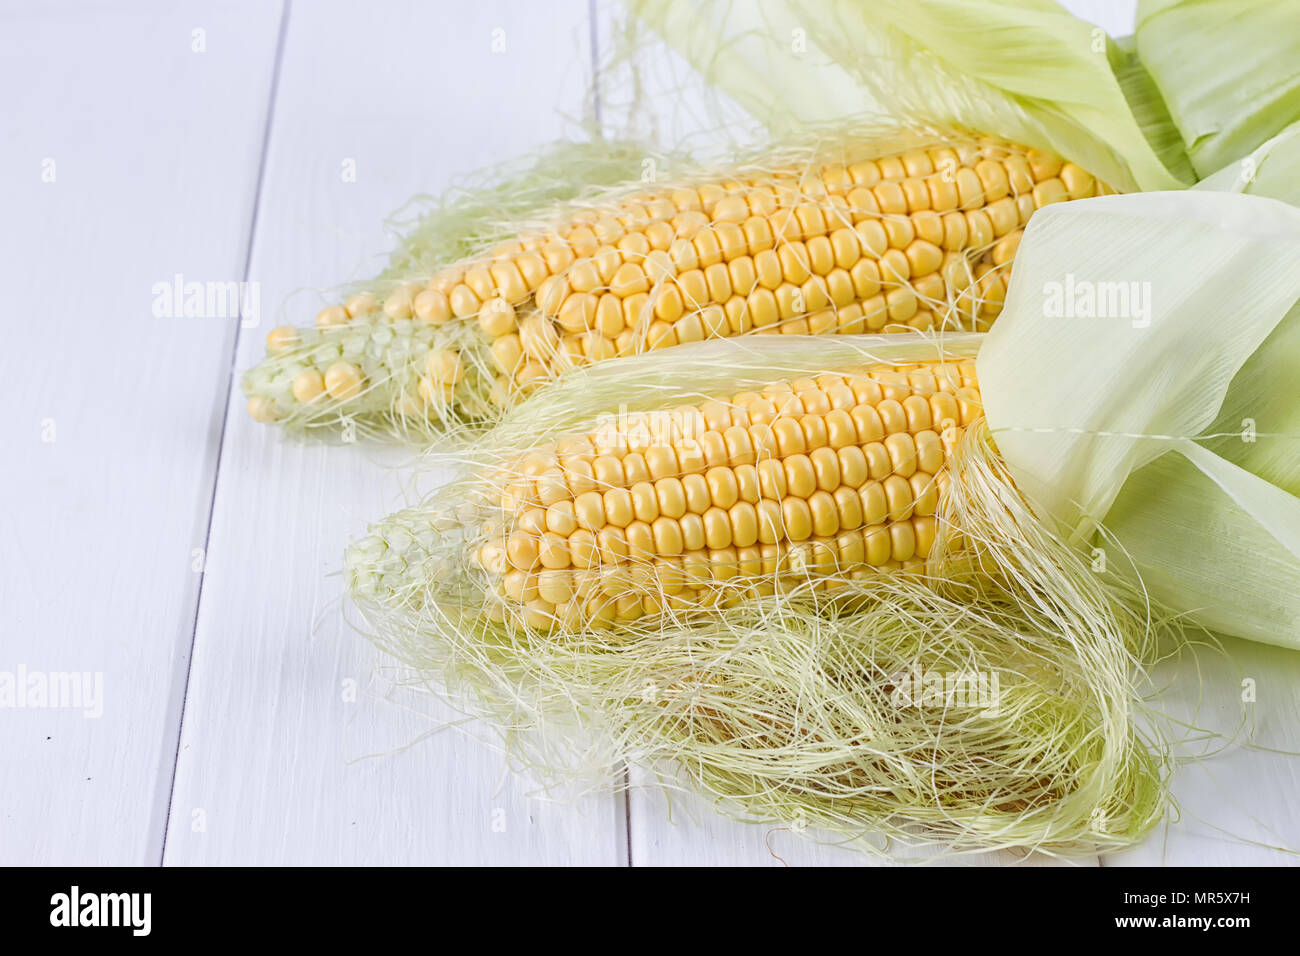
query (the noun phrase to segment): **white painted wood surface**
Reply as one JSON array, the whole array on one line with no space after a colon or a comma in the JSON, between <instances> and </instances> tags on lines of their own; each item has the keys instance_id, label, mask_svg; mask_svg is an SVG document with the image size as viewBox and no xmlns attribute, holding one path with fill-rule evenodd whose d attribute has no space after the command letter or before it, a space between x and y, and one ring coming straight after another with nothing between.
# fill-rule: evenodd
<instances>
[{"instance_id":1,"label":"white painted wood surface","mask_svg":"<svg viewBox=\"0 0 1300 956\"><path fill-rule=\"evenodd\" d=\"M1153 684L1161 689L1160 711L1183 724L1165 726L1169 739L1180 742L1174 752L1182 759L1173 776L1173 792L1178 808L1177 822L1166 823L1136 849L1104 857L1104 865L1296 865L1300 844L1300 804L1293 797L1300 787L1300 678L1300 652L1228 638L1221 649L1206 647L1156 668Z\"/></svg>"},{"instance_id":2,"label":"white painted wood surface","mask_svg":"<svg viewBox=\"0 0 1300 956\"><path fill-rule=\"evenodd\" d=\"M381 220L409 197L573 131L591 76L593 28L605 11L584 1L301 3L247 3L112 5L68 2L0 12L6 103L0 113L0 205L8 214L0 255L12 318L0 436L10 456L0 473L2 513L0 671L103 673L103 716L88 720L79 709L0 709L0 863L502 863L860 865L873 859L778 828L728 822L692 796L643 790L571 803L538 799L529 780L508 772L486 729L391 683L385 663L344 621L338 573L344 542L403 501L403 455L371 447L296 445L245 418L235 376L260 356L265 331L284 320L307 321L322 301L316 290L375 272L389 243ZM1183 819L1132 852L1104 857L1101 864L1292 862L1274 847L1300 848L1296 759L1266 750L1293 749L1300 718L1300 655L1232 642L1229 661L1205 656L1201 679L1186 665L1174 676L1165 708L1189 711L1203 690L1199 724L1234 728L1245 677L1255 680L1254 735L1176 773ZM260 290L260 320L154 317L153 285L179 273L197 282L256 281ZM1070 7L1116 33L1132 20L1132 1L1075 3ZM957 863L1022 863L1000 854L962 858Z\"/></svg>"},{"instance_id":3,"label":"white painted wood surface","mask_svg":"<svg viewBox=\"0 0 1300 956\"><path fill-rule=\"evenodd\" d=\"M414 711L377 697L371 676L382 661L341 617L339 569L345 543L396 505L401 483L372 448L295 445L248 419L238 393L231 400L216 490L210 559L200 606L166 851L166 863L619 863L626 845L621 799L606 796L574 807L529 800L530 782L507 772L498 754L456 730L446 730L401 753L391 753L456 716L419 700ZM251 270L269 301L282 302L296 287L325 288L374 267L358 263L386 245L381 220L416 192L446 188L454 178L529 150L568 131L556 107L578 114L588 85L591 53L586 0L557 3L371 3L359 18L339 4L294 4L288 21ZM262 356L267 325L240 335L236 365L245 368ZM291 298L286 318L308 323L321 305L312 293ZM346 162L355 161L355 183L343 177ZM355 682L357 702L343 699Z\"/></svg>"},{"instance_id":4,"label":"white painted wood surface","mask_svg":"<svg viewBox=\"0 0 1300 956\"><path fill-rule=\"evenodd\" d=\"M152 288L179 273L200 282L241 280L248 248L279 22L279 8L253 0L188 8L159 1L124 9L93 3L7 6L0 14L4 102L0 109L0 270L6 303L0 481L3 568L0 572L0 671L102 673L102 717L85 718L80 708L0 709L0 863L77 864L158 862L200 576L191 569L193 548L203 548L237 318L154 316Z\"/></svg>"}]
</instances>

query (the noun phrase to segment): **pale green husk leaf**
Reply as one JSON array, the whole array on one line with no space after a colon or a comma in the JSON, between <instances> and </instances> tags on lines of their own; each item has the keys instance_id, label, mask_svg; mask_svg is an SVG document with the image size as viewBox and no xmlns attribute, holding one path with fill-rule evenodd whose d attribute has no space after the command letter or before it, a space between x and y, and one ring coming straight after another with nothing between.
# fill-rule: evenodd
<instances>
[{"instance_id":1,"label":"pale green husk leaf","mask_svg":"<svg viewBox=\"0 0 1300 956\"><path fill-rule=\"evenodd\" d=\"M1294 502L1300 494L1300 306L1294 307L1234 376L1215 421L1205 431L1209 436L1188 449L1208 466L1205 472L1186 455L1166 455L1133 473L1107 517L1107 525L1145 570L1145 581L1154 593L1171 594L1170 581L1177 581L1182 594L1203 596L1197 618L1215 629L1283 646L1295 646L1300 569L1295 534L1297 511ZM1248 156L1205 179L1195 188L1258 194L1300 205L1300 125L1295 124ZM1241 573L1225 574L1225 569L1241 569Z\"/></svg>"},{"instance_id":2,"label":"pale green husk leaf","mask_svg":"<svg viewBox=\"0 0 1300 956\"><path fill-rule=\"evenodd\" d=\"M1029 225L1004 312L978 357L981 384L994 437L1019 485L1077 536L1087 538L1102 522L1116 538L1155 599L1198 622L1229 634L1300 647L1300 500L1295 497L1294 423L1296 390L1276 380L1277 391L1255 409L1259 422L1277 420L1281 433L1257 430L1268 451L1239 453L1230 439L1208 440L1217 425L1237 435L1243 424L1216 422L1225 408L1235 416L1260 397L1239 383L1244 367L1270 368L1277 361L1266 338L1293 334L1278 325L1300 296L1300 210L1269 199L1200 191L1101 198L1046 210ZM1122 283L1133 295L1130 307L1107 316L1088 315L1085 294ZM1266 461L1273 461L1268 479L1247 469ZM1096 302L1123 305L1100 294Z\"/></svg>"},{"instance_id":3,"label":"pale green husk leaf","mask_svg":"<svg viewBox=\"0 0 1300 956\"><path fill-rule=\"evenodd\" d=\"M1135 37L1142 63L1153 78L1186 145L1188 155L1199 176L1205 176L1242 157L1300 117L1300 3L1295 0L1140 0Z\"/></svg>"},{"instance_id":4,"label":"pale green husk leaf","mask_svg":"<svg viewBox=\"0 0 1300 956\"><path fill-rule=\"evenodd\" d=\"M1030 145L1055 150L1121 190L1178 188L1195 180L1175 130L1139 62L1103 32L1047 0L876 0L870 4L854 0L718 0L704 4L690 0L630 0L629 6L695 66L709 83L734 99L778 135L872 113L987 132Z\"/></svg>"},{"instance_id":5,"label":"pale green husk leaf","mask_svg":"<svg viewBox=\"0 0 1300 956\"><path fill-rule=\"evenodd\" d=\"M1281 132L1245 156L1231 162L1203 179L1195 188L1221 192L1244 192L1280 200L1300 207L1300 119Z\"/></svg>"}]
</instances>

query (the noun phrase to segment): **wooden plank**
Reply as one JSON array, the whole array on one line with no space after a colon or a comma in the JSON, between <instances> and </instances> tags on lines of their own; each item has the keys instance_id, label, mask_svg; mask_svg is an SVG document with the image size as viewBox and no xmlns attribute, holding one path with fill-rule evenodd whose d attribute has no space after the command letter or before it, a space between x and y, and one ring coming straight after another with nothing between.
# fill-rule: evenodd
<instances>
[{"instance_id":1,"label":"wooden plank","mask_svg":"<svg viewBox=\"0 0 1300 956\"><path fill-rule=\"evenodd\" d=\"M1103 856L1105 866L1196 865L1295 865L1300 849L1300 808L1293 796L1300 785L1300 653L1228 638L1221 651L1205 648L1156 668L1153 685L1163 689L1153 707L1182 726L1165 724L1172 737L1185 742L1176 751L1181 758L1172 778L1178 813L1135 850Z\"/></svg>"},{"instance_id":2,"label":"wooden plank","mask_svg":"<svg viewBox=\"0 0 1300 956\"><path fill-rule=\"evenodd\" d=\"M342 620L340 566L345 543L402 502L403 473L386 468L403 457L352 444L331 447L298 445L247 419L240 396L233 396L222 454L207 575L201 603L166 854L168 864L619 863L626 857L622 798L607 795L574 805L532 799L529 779L508 773L500 755L467 734L485 735L478 723L427 735L456 718L449 710L388 688L383 660ZM297 4L290 16L252 265L269 309L284 301L286 319L309 323L322 300L313 292L287 298L296 288L321 289L375 270L374 253L386 247L381 220L415 192L442 190L453 178L521 154L571 130L556 108L578 115L591 63L586 0L548 3L425 4L390 0L359 7L342 3ZM241 370L258 359L268 324L240 337L237 365Z\"/></svg>"},{"instance_id":3,"label":"wooden plank","mask_svg":"<svg viewBox=\"0 0 1300 956\"><path fill-rule=\"evenodd\" d=\"M215 300L188 318L155 292L155 284L238 282L243 278L279 21L279 5L249 1L185 8L159 0L131 6L76 3L7 6L0 14L0 77L7 92L0 122L0 207L6 211L0 246L10 313L5 353L6 411L0 419L0 441L9 452L0 479L5 501L0 597L6 618L0 643L0 679L53 680L59 672L93 675L84 682L99 717L83 717L84 707L15 707L13 697L0 710L0 861L12 864L157 864L199 582L196 551L204 542L238 311Z\"/></svg>"}]
</instances>

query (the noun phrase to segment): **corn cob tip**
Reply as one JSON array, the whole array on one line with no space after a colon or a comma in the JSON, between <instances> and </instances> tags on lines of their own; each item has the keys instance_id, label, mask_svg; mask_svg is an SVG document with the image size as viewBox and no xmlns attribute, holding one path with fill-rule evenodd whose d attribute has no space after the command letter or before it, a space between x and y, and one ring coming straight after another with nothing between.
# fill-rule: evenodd
<instances>
[{"instance_id":1,"label":"corn cob tip","mask_svg":"<svg viewBox=\"0 0 1300 956\"><path fill-rule=\"evenodd\" d=\"M419 443L486 419L495 409L491 395L497 379L485 366L484 346L459 328L441 328L413 320L370 317L306 328L280 327L268 334L266 357L242 376L249 414L259 422L274 422L299 433L352 428L367 435L394 437Z\"/></svg>"}]
</instances>

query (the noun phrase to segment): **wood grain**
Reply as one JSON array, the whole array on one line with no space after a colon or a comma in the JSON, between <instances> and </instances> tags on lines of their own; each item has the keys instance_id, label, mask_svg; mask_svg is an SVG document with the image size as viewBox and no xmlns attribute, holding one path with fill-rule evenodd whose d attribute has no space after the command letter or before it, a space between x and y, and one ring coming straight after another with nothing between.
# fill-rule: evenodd
<instances>
[{"instance_id":1,"label":"wood grain","mask_svg":"<svg viewBox=\"0 0 1300 956\"><path fill-rule=\"evenodd\" d=\"M8 451L0 475L5 566L0 574L0 671L101 673L102 717L84 718L81 708L0 709L0 862L32 864L157 864L200 573L219 434L238 314L155 315L154 283L239 281L243 279L279 22L279 5L244 1L188 10L160 0L127 8L88 3L9 5L0 13L6 105L0 113L0 208L6 213L0 248L7 312L0 442Z\"/></svg>"}]
</instances>

